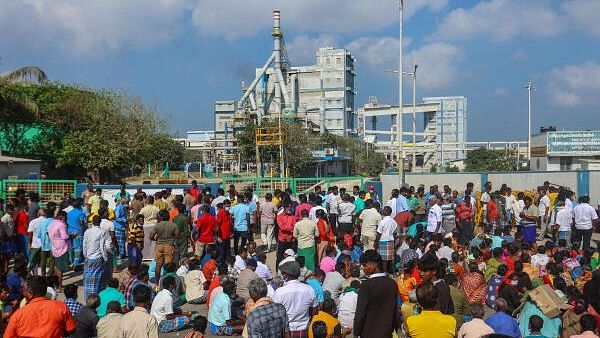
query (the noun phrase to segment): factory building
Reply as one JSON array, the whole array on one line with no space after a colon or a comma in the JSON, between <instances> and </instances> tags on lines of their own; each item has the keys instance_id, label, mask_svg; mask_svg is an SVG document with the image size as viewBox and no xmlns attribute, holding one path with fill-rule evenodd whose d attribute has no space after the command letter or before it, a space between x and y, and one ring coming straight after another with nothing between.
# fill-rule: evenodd
<instances>
[{"instance_id":1,"label":"factory building","mask_svg":"<svg viewBox=\"0 0 600 338\"><path fill-rule=\"evenodd\" d=\"M600 131L556 131L556 127L542 127L539 134L532 135L531 140L531 154L530 167L532 171L553 171L588 170L596 170L600 169Z\"/></svg>"},{"instance_id":2,"label":"factory building","mask_svg":"<svg viewBox=\"0 0 600 338\"><path fill-rule=\"evenodd\" d=\"M293 66L287 69L287 86L291 109L295 107L298 119L308 124L319 126L323 125L326 132L341 135L353 135L355 131L354 103L355 99L355 76L354 65L355 61L350 52L345 49L327 47L318 49L316 53L316 64L308 66ZM263 75L256 91L256 101L258 108L264 116L277 114L276 110L278 106L272 102L275 98L275 79L274 68L269 68ZM324 109L324 124L322 124L321 109L323 103ZM257 76L261 73L261 69L257 67L256 72Z\"/></svg>"},{"instance_id":3,"label":"factory building","mask_svg":"<svg viewBox=\"0 0 600 338\"><path fill-rule=\"evenodd\" d=\"M467 140L467 98L464 96L448 96L446 97L423 97L423 103L430 104L438 104L437 111L424 113L424 122L426 138L433 138L435 139L425 141L441 144L436 156L436 163L445 163L466 158L465 147Z\"/></svg>"}]
</instances>

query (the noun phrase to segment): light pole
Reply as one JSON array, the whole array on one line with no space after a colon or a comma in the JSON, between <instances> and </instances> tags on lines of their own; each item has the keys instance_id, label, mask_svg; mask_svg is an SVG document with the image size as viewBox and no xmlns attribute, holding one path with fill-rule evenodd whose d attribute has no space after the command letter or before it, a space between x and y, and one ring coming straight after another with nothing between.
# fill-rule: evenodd
<instances>
[{"instance_id":1,"label":"light pole","mask_svg":"<svg viewBox=\"0 0 600 338\"><path fill-rule=\"evenodd\" d=\"M531 94L534 89L535 91L535 86L534 88L533 83L530 79L527 84L528 85L523 88L527 89L528 93L528 151L527 149L528 155L528 159L531 163L531 118L532 114L531 103Z\"/></svg>"},{"instance_id":2,"label":"light pole","mask_svg":"<svg viewBox=\"0 0 600 338\"><path fill-rule=\"evenodd\" d=\"M413 81L413 98L412 121L412 171L415 172L416 166L416 77L418 65L414 63L414 69L412 73Z\"/></svg>"},{"instance_id":3,"label":"light pole","mask_svg":"<svg viewBox=\"0 0 600 338\"><path fill-rule=\"evenodd\" d=\"M399 5L399 57L398 75L399 81L399 101L398 112L396 117L397 141L399 146L398 151L398 164L400 179L400 185L404 185L405 181L404 164L404 153L402 136L403 134L403 123L402 119L403 99L403 27L403 1L405 0L400 0Z\"/></svg>"}]
</instances>

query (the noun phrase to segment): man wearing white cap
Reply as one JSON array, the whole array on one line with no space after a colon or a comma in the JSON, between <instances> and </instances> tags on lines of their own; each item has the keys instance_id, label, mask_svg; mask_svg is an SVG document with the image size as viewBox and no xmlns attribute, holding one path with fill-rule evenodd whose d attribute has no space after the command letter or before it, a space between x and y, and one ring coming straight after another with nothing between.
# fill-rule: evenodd
<instances>
[{"instance_id":1,"label":"man wearing white cap","mask_svg":"<svg viewBox=\"0 0 600 338\"><path fill-rule=\"evenodd\" d=\"M279 263L278 267L281 268L282 265L288 262L295 262L296 255L293 249L286 249L284 252L284 259Z\"/></svg>"}]
</instances>

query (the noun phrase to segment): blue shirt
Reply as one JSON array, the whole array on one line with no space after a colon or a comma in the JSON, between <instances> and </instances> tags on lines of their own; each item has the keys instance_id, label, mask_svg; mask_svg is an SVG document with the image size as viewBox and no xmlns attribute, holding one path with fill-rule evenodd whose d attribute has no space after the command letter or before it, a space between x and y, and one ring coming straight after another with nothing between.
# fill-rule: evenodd
<instances>
[{"instance_id":1,"label":"blue shirt","mask_svg":"<svg viewBox=\"0 0 600 338\"><path fill-rule=\"evenodd\" d=\"M123 204L118 204L115 209L115 219L113 223L116 229L124 229L126 224L127 218L126 208Z\"/></svg>"},{"instance_id":2,"label":"blue shirt","mask_svg":"<svg viewBox=\"0 0 600 338\"><path fill-rule=\"evenodd\" d=\"M10 273L9 273L6 279L6 283L10 290L9 293L9 298L8 298L10 301L15 300L17 300L21 298L21 293L23 284L23 280L20 276L13 272L12 272Z\"/></svg>"},{"instance_id":3,"label":"blue shirt","mask_svg":"<svg viewBox=\"0 0 600 338\"><path fill-rule=\"evenodd\" d=\"M504 312L498 312L493 315L485 319L485 323L494 329L495 334L501 334L506 335L510 337L516 338L520 338L521 334L516 320L512 317Z\"/></svg>"},{"instance_id":4,"label":"blue shirt","mask_svg":"<svg viewBox=\"0 0 600 338\"><path fill-rule=\"evenodd\" d=\"M97 315L101 318L107 315L107 306L109 302L114 301L118 301L122 307L125 307L125 297L121 292L114 288L110 287L107 287L99 293L100 303L99 307L97 309Z\"/></svg>"},{"instance_id":5,"label":"blue shirt","mask_svg":"<svg viewBox=\"0 0 600 338\"><path fill-rule=\"evenodd\" d=\"M68 234L76 233L83 236L83 230L81 226L82 221L85 225L85 216L82 208L72 208L67 214L67 218L66 222L68 226Z\"/></svg>"},{"instance_id":6,"label":"blue shirt","mask_svg":"<svg viewBox=\"0 0 600 338\"><path fill-rule=\"evenodd\" d=\"M396 200L396 213L399 213L404 211L408 211L409 209L406 197L402 195L399 195Z\"/></svg>"},{"instance_id":7,"label":"blue shirt","mask_svg":"<svg viewBox=\"0 0 600 338\"><path fill-rule=\"evenodd\" d=\"M560 333L561 321L561 316L552 319L547 317L543 313L533 302L529 301L524 306L519 315L519 327L523 336L529 336L531 333L529 329L529 320L531 316L536 315L542 318L543 326L541 330L541 335L549 337L558 337Z\"/></svg>"},{"instance_id":8,"label":"blue shirt","mask_svg":"<svg viewBox=\"0 0 600 338\"><path fill-rule=\"evenodd\" d=\"M227 321L231 319L231 308L230 299L228 295L222 292L212 298L208 314L208 322L217 326L221 326L225 325Z\"/></svg>"},{"instance_id":9,"label":"blue shirt","mask_svg":"<svg viewBox=\"0 0 600 338\"><path fill-rule=\"evenodd\" d=\"M313 277L310 278L306 280L306 284L308 285L314 290L316 298L319 303L322 303L324 300L324 294L322 286L320 282Z\"/></svg>"},{"instance_id":10,"label":"blue shirt","mask_svg":"<svg viewBox=\"0 0 600 338\"><path fill-rule=\"evenodd\" d=\"M247 215L250 213L250 208L248 204L242 203L243 204L238 204L233 207L229 210L232 215L234 219L234 231L247 231L248 229Z\"/></svg>"},{"instance_id":11,"label":"blue shirt","mask_svg":"<svg viewBox=\"0 0 600 338\"><path fill-rule=\"evenodd\" d=\"M48 233L48 229L50 225L54 220L54 218L47 218L46 221L42 222L39 226L36 234L39 239L40 239L41 243L41 247L40 247L42 251L50 251L52 250L52 246Z\"/></svg>"},{"instance_id":12,"label":"blue shirt","mask_svg":"<svg viewBox=\"0 0 600 338\"><path fill-rule=\"evenodd\" d=\"M492 236L492 245L491 247L492 249L497 248L501 248L502 246L502 244L503 238L499 236Z\"/></svg>"}]
</instances>

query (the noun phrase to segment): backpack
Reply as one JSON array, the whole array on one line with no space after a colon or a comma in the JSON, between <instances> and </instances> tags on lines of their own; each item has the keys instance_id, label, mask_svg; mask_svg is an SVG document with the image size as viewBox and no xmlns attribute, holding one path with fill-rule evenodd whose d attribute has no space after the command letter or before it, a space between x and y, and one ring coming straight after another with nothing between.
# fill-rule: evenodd
<instances>
[{"instance_id":1,"label":"backpack","mask_svg":"<svg viewBox=\"0 0 600 338\"><path fill-rule=\"evenodd\" d=\"M489 280L486 287L486 299L485 301L487 306L493 309L495 309L496 304L498 296L499 288L503 280L501 276L494 274Z\"/></svg>"}]
</instances>

